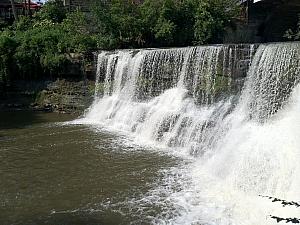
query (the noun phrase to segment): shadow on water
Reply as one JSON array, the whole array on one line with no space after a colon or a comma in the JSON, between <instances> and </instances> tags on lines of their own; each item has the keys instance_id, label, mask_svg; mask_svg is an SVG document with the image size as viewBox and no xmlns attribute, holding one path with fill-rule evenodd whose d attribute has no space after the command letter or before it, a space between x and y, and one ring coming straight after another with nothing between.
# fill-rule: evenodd
<instances>
[{"instance_id":1,"label":"shadow on water","mask_svg":"<svg viewBox=\"0 0 300 225\"><path fill-rule=\"evenodd\" d=\"M1 130L12 129L20 129L37 124L39 124L47 122L62 122L68 120L74 119L74 116L53 113L47 112L22 111L21 111L0 111L0 132ZM1 138L1 133L0 136Z\"/></svg>"}]
</instances>

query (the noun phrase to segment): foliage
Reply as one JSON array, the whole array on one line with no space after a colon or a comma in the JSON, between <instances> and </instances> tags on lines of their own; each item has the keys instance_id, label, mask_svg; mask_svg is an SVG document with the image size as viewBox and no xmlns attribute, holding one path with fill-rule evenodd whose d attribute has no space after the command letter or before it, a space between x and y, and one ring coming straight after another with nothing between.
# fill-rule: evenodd
<instances>
[{"instance_id":1,"label":"foliage","mask_svg":"<svg viewBox=\"0 0 300 225\"><path fill-rule=\"evenodd\" d=\"M98 46L102 48L138 47L183 46L196 44L217 43L222 42L226 27L231 26L233 18L239 14L239 7L236 0L146 0L141 4L135 4L129 0L113 0L109 2L103 2L95 4L93 14L96 19L100 36Z\"/></svg>"},{"instance_id":2,"label":"foliage","mask_svg":"<svg viewBox=\"0 0 300 225\"><path fill-rule=\"evenodd\" d=\"M6 82L11 77L29 79L39 78L42 76L58 76L61 72L66 64L71 63L73 53L81 54L92 49L96 48L96 41L93 35L88 34L85 13L79 12L66 13L59 10L60 1L55 0L47 3L43 9L32 17L21 17L11 26L0 32L0 82Z\"/></svg>"},{"instance_id":3,"label":"foliage","mask_svg":"<svg viewBox=\"0 0 300 225\"><path fill-rule=\"evenodd\" d=\"M146 0L140 7L142 25L144 28L148 28L148 30L144 30L144 36L146 45L155 46L181 46L190 44L189 40L192 35L191 27L191 23L193 20L193 10L186 8L186 1L181 2L176 0L157 0L159 1Z\"/></svg>"},{"instance_id":4,"label":"foliage","mask_svg":"<svg viewBox=\"0 0 300 225\"><path fill-rule=\"evenodd\" d=\"M225 28L231 25L232 19L236 16L239 11L238 5L237 5L236 1L228 0L210 0L208 1L201 1L196 8L195 31L194 30L195 37L195 41L197 44L201 44L209 42L217 43L223 41L223 36L225 32Z\"/></svg>"},{"instance_id":5,"label":"foliage","mask_svg":"<svg viewBox=\"0 0 300 225\"><path fill-rule=\"evenodd\" d=\"M141 37L142 24L140 23L138 6L129 0L113 0L110 2L105 2L100 1L96 3L93 11L93 15L95 19L96 23L98 38L98 47L110 49L115 48L137 47L141 41L140 39Z\"/></svg>"},{"instance_id":6,"label":"foliage","mask_svg":"<svg viewBox=\"0 0 300 225\"><path fill-rule=\"evenodd\" d=\"M7 21L6 21L1 18L0 19L0 31L4 29L4 28L8 26L8 25Z\"/></svg>"},{"instance_id":7,"label":"foliage","mask_svg":"<svg viewBox=\"0 0 300 225\"><path fill-rule=\"evenodd\" d=\"M287 30L284 36L286 38L290 40L300 40L300 13L298 16L299 18L296 29L294 31L291 29Z\"/></svg>"},{"instance_id":8,"label":"foliage","mask_svg":"<svg viewBox=\"0 0 300 225\"><path fill-rule=\"evenodd\" d=\"M65 8L63 6L63 1L59 0L49 0L35 16L39 19L42 20L50 20L54 22L59 23L63 21L66 17L67 16L67 12Z\"/></svg>"},{"instance_id":9,"label":"foliage","mask_svg":"<svg viewBox=\"0 0 300 225\"><path fill-rule=\"evenodd\" d=\"M43 76L58 76L66 65L72 60L72 55L82 54L95 48L106 49L151 47L172 46L184 46L197 44L216 43L222 42L226 27L231 25L232 20L238 11L236 0L145 0L141 3L131 0L94 1L92 12L87 14L79 11L73 12L67 12L63 6L61 0L49 0L42 9L31 17L21 17L10 26L2 28L6 25L0 25L0 51L0 74L2 83L10 79L13 75L18 78L24 78L31 79Z\"/></svg>"},{"instance_id":10,"label":"foliage","mask_svg":"<svg viewBox=\"0 0 300 225\"><path fill-rule=\"evenodd\" d=\"M22 73L30 76L34 76L38 75L38 71L42 71L46 72L48 71L53 72L58 69L67 60L63 53L59 47L60 42L64 36L60 27L50 23L44 23L44 26L34 26L33 28L21 33L17 31L17 35L16 36L19 42L19 46L17 47L15 55L14 55L16 63Z\"/></svg>"},{"instance_id":11,"label":"foliage","mask_svg":"<svg viewBox=\"0 0 300 225\"><path fill-rule=\"evenodd\" d=\"M10 36L8 32L2 32L0 36L0 83L4 83L8 81L10 77L10 74L12 66L12 60L17 44L16 40L11 37Z\"/></svg>"}]
</instances>

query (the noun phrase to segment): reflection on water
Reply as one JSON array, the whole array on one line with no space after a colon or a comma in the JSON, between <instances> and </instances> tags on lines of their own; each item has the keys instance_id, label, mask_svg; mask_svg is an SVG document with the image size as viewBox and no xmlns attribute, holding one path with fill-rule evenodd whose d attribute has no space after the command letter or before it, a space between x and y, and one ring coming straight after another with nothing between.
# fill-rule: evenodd
<instances>
[{"instance_id":1,"label":"reflection on water","mask_svg":"<svg viewBox=\"0 0 300 225\"><path fill-rule=\"evenodd\" d=\"M48 113L16 112L1 112L0 117L0 213L0 224L20 224L24 225L39 224L65 224L125 224L142 222L146 224L157 214L160 208L152 204L140 206L134 199L139 199L153 188L158 185L162 177L161 171L177 163L176 159L151 151L146 151L142 148L122 144L122 137L106 132L96 132L91 128L83 126L68 126L56 123L73 119L71 116Z\"/></svg>"}]
</instances>

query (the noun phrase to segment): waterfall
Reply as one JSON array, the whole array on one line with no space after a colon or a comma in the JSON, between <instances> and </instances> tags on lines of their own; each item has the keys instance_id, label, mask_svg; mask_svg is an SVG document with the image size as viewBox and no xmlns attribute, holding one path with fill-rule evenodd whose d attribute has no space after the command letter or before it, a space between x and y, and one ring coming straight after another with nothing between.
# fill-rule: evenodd
<instances>
[{"instance_id":1,"label":"waterfall","mask_svg":"<svg viewBox=\"0 0 300 225\"><path fill-rule=\"evenodd\" d=\"M96 87L103 86L103 94L96 88L96 100L87 115L86 119L103 125L134 134L137 141L145 143L156 142L157 145L174 148L190 153L202 153L214 146L217 136L212 138L215 129L219 129L216 125L225 118L233 108L236 100L235 96L239 95L241 88L240 84L246 74L241 68L249 66L255 47L251 45L248 49L243 46L219 46L196 47L173 49L161 49L131 50L100 53L98 59L97 83ZM99 85L102 79L105 85Z\"/></svg>"},{"instance_id":2,"label":"waterfall","mask_svg":"<svg viewBox=\"0 0 300 225\"><path fill-rule=\"evenodd\" d=\"M299 82L300 64L299 56L300 52L299 45L298 43L288 43L284 44L277 44L261 45L257 52L249 72L248 79L248 85L245 87L246 91L245 96L251 99L248 101L249 113L251 113L251 117L257 120L261 120L266 121L271 116L275 114L287 101L295 85Z\"/></svg>"},{"instance_id":3,"label":"waterfall","mask_svg":"<svg viewBox=\"0 0 300 225\"><path fill-rule=\"evenodd\" d=\"M195 156L195 162L189 171L193 181L189 189L171 196L184 211L168 222L178 224L191 224L195 221L200 221L200 224L242 224L257 225L274 224L268 216L274 213L284 218L291 216L260 199L259 195L275 196L291 200L300 200L300 168L299 164L300 158L300 86L298 85L300 76L300 44L296 43L270 44L243 46L210 46L170 49L123 50L99 54L96 86L104 86L103 91L96 90L94 103L80 122L95 124L122 131L132 136L136 142L164 148L176 153ZM183 197L192 193L193 197Z\"/></svg>"}]
</instances>

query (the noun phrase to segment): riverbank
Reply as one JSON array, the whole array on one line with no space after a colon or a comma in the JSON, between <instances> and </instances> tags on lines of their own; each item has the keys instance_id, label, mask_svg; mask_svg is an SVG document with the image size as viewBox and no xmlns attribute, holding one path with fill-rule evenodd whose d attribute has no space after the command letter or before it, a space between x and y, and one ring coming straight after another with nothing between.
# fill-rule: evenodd
<instances>
[{"instance_id":1,"label":"riverbank","mask_svg":"<svg viewBox=\"0 0 300 225\"><path fill-rule=\"evenodd\" d=\"M58 79L53 81L49 80L33 81L25 81L21 80L15 81L9 86L7 87L5 91L0 94L0 111L13 110L28 110L52 112L80 114L92 103L94 92L94 81L87 79L83 80L67 79Z\"/></svg>"}]
</instances>

